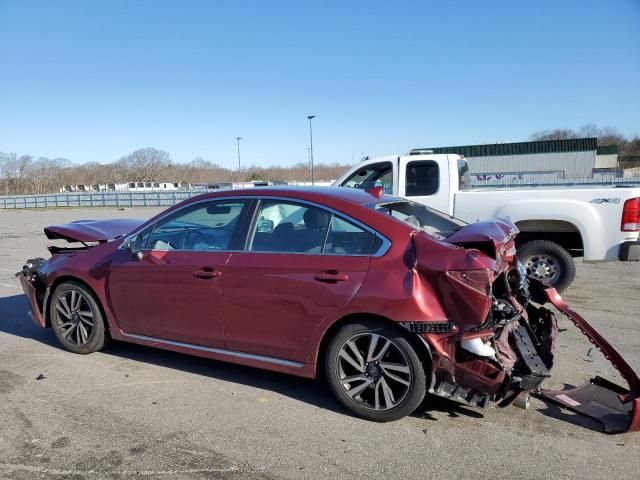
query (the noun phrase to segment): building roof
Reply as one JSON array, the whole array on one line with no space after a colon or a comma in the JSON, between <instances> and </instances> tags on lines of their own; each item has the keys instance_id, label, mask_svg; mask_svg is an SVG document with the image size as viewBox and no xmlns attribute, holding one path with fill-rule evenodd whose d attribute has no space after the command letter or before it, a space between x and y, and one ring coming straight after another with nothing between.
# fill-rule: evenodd
<instances>
[{"instance_id":1,"label":"building roof","mask_svg":"<svg viewBox=\"0 0 640 480\"><path fill-rule=\"evenodd\" d=\"M428 148L428 150L432 150L434 154L458 154L468 157L499 156L550 153L592 151L602 148L615 148L617 153L617 146L597 147L597 137L586 138L559 140L532 141L528 142L504 143L442 147Z\"/></svg>"}]
</instances>

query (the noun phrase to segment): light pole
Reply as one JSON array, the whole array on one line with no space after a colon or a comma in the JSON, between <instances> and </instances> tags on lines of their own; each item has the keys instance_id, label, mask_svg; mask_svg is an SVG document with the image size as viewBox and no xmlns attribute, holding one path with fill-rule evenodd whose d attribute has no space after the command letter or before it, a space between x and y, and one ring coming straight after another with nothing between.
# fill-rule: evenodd
<instances>
[{"instance_id":1,"label":"light pole","mask_svg":"<svg viewBox=\"0 0 640 480\"><path fill-rule=\"evenodd\" d=\"M240 140L242 140L242 137L236 137L237 142L237 146L238 166L238 182L240 182L241 178L241 165L240 146Z\"/></svg>"},{"instance_id":2,"label":"light pole","mask_svg":"<svg viewBox=\"0 0 640 480\"><path fill-rule=\"evenodd\" d=\"M311 182L313 186L314 184L314 173L313 146L312 125L312 119L316 117L315 115L308 115L307 117L309 121L310 139L310 162Z\"/></svg>"}]
</instances>

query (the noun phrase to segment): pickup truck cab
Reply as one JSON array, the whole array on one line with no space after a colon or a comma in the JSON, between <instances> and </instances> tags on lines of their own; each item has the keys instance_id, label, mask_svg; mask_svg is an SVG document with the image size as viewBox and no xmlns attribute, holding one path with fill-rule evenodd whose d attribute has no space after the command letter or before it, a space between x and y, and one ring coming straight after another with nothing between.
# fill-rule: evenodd
<instances>
[{"instance_id":1,"label":"pickup truck cab","mask_svg":"<svg viewBox=\"0 0 640 480\"><path fill-rule=\"evenodd\" d=\"M383 186L385 192L412 200L471 223L491 218L510 218L520 231L516 241L519 258L526 267L528 274L561 291L567 288L575 277L574 257L582 257L584 262L627 261L640 261L640 188L618 187L576 187L472 188L470 184L470 173L467 163L462 156L454 154L431 154L422 150L414 150L403 156L396 155L364 160L345 173L334 185L362 189Z\"/></svg>"}]
</instances>

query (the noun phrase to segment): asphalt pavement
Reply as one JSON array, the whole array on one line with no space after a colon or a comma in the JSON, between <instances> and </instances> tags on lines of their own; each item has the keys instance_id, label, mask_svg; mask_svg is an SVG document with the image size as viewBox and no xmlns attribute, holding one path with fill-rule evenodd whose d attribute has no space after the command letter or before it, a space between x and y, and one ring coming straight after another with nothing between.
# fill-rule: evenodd
<instances>
[{"instance_id":1,"label":"asphalt pavement","mask_svg":"<svg viewBox=\"0 0 640 480\"><path fill-rule=\"evenodd\" d=\"M160 209L101 209L0 211L0 478L25 479L37 478L108 479L135 478L385 478L478 479L637 478L640 467L640 434L604 435L597 423L534 399L528 411L513 407L476 409L429 397L413 416L386 425L353 418L334 401L324 383L118 342L102 352L84 356L67 352L59 346L52 331L34 326L27 314L27 302L14 275L28 257L47 256L43 226L79 219L149 217ZM640 371L640 264L611 263L593 265L579 264L577 280L565 298L615 346L636 370ZM548 386L578 385L596 374L624 384L615 370L570 322L560 318L557 361Z\"/></svg>"}]
</instances>

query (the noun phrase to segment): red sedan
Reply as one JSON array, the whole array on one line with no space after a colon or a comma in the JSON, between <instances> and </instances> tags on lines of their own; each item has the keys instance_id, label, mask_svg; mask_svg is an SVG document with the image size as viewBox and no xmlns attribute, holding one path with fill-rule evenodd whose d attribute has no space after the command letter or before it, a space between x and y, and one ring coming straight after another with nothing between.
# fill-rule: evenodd
<instances>
[{"instance_id":1,"label":"red sedan","mask_svg":"<svg viewBox=\"0 0 640 480\"><path fill-rule=\"evenodd\" d=\"M471 405L484 407L493 400L506 406L520 394L534 390L549 376L557 328L539 283L530 283L515 256L516 227L506 219L469 225L416 203L383 194L380 188L369 190L326 188L272 188L220 192L189 199L148 220L83 221L45 228L47 237L75 242L71 247L50 246L51 258L30 260L19 275L30 302L34 320L43 327L51 326L62 346L75 353L89 353L102 349L110 339L131 342L308 377L324 374L336 398L355 415L378 421L395 420L413 412L428 392Z\"/></svg>"}]
</instances>

